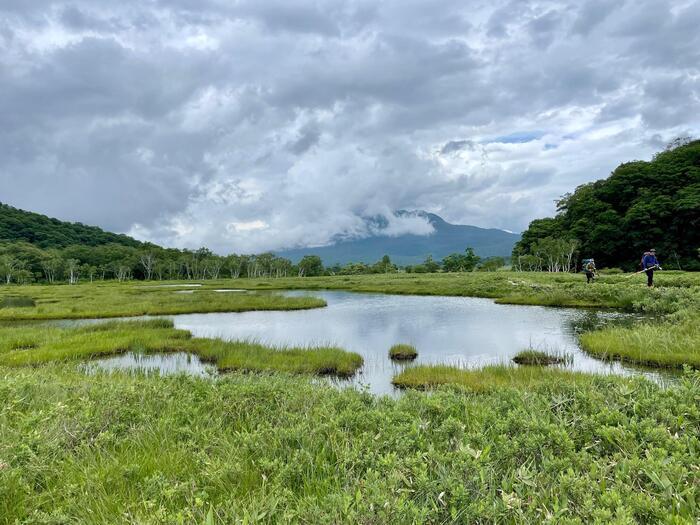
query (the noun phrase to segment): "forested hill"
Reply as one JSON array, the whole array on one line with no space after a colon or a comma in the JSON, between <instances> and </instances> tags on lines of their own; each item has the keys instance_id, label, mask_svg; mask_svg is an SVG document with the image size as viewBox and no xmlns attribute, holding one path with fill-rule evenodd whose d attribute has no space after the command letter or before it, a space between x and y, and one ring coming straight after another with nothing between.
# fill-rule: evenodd
<instances>
[{"instance_id":1,"label":"forested hill","mask_svg":"<svg viewBox=\"0 0 700 525\"><path fill-rule=\"evenodd\" d=\"M132 247L140 247L144 244L126 235L107 232L97 227L62 221L39 214L25 211L0 203L0 242L9 242L24 241L42 248L64 248L71 245L94 246L109 244L115 244Z\"/></svg>"},{"instance_id":2,"label":"forested hill","mask_svg":"<svg viewBox=\"0 0 700 525\"><path fill-rule=\"evenodd\" d=\"M565 195L558 203L558 212L556 217L534 220L523 234L513 253L514 257L548 259L560 240L562 245L571 240L577 245L579 258L595 257L598 266L617 267L635 270L644 251L655 247L665 268L671 269L700 270L699 250L700 246L700 140L672 145L648 162L638 161L624 163L617 167L608 178L580 186L571 194Z\"/></svg>"}]
</instances>

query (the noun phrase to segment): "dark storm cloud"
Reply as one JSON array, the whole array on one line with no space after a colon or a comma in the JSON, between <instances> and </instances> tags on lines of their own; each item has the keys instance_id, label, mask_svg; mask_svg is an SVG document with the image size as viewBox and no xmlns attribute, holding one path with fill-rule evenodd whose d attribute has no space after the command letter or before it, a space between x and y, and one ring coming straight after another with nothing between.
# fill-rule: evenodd
<instances>
[{"instance_id":1,"label":"dark storm cloud","mask_svg":"<svg viewBox=\"0 0 700 525\"><path fill-rule=\"evenodd\" d=\"M0 6L0 200L64 218L92 223L176 246L210 245L218 251L271 249L300 244L322 244L335 236L366 232L362 216L391 215L395 209L427 208L450 220L520 230L533 218L551 213L553 200L576 185L605 175L622 160L649 157L659 145L679 134L699 133L700 1L613 2L560 0L475 2L404 0L259 1L175 0L100 2L93 0L5 0ZM392 217L392 231L426 231L425 225Z\"/></svg>"}]
</instances>

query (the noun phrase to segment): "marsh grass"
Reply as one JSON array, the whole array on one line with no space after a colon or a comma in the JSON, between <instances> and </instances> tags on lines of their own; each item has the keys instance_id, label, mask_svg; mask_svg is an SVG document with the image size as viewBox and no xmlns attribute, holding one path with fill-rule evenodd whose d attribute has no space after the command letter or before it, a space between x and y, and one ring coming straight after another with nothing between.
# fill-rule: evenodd
<instances>
[{"instance_id":1,"label":"marsh grass","mask_svg":"<svg viewBox=\"0 0 700 525\"><path fill-rule=\"evenodd\" d=\"M395 344L390 348L389 353L389 357L393 360L404 361L408 360L409 361L414 360L418 357L418 353L414 345L407 344Z\"/></svg>"},{"instance_id":2,"label":"marsh grass","mask_svg":"<svg viewBox=\"0 0 700 525\"><path fill-rule=\"evenodd\" d=\"M696 313L678 322L641 323L633 327L613 327L584 333L580 337L581 346L588 353L602 359L618 360L640 364L660 367L681 368L685 365L700 369L700 318Z\"/></svg>"},{"instance_id":3,"label":"marsh grass","mask_svg":"<svg viewBox=\"0 0 700 525\"><path fill-rule=\"evenodd\" d=\"M534 349L532 348L528 348L517 353L512 359L513 362L520 365L543 366L556 365L562 365L570 363L572 359L570 355L561 355Z\"/></svg>"},{"instance_id":4,"label":"marsh grass","mask_svg":"<svg viewBox=\"0 0 700 525\"><path fill-rule=\"evenodd\" d=\"M33 298L26 296L5 296L0 299L0 308L22 308L35 307L36 303Z\"/></svg>"},{"instance_id":5,"label":"marsh grass","mask_svg":"<svg viewBox=\"0 0 700 525\"><path fill-rule=\"evenodd\" d=\"M0 305L6 305L0 309L0 320L27 320L105 318L150 315L171 315L191 313L236 312L259 310L292 310L322 307L326 305L325 301L312 297L286 297L274 293L252 294L221 294L208 289L197 289L197 293L187 294L174 293L172 288L164 286L146 287L129 283L90 283L71 286L32 286L13 287L12 291L30 291L35 298L33 305L26 302L17 305L14 295L9 295L9 289L0 289Z\"/></svg>"},{"instance_id":6,"label":"marsh grass","mask_svg":"<svg viewBox=\"0 0 700 525\"><path fill-rule=\"evenodd\" d=\"M491 365L476 369L466 369L445 365L423 365L405 369L392 379L392 383L399 388L411 388L421 390L425 390L445 385L450 385L465 388L475 392L485 392L500 388L519 387L529 388L546 383L569 382L589 382L593 376L587 374L557 369L550 369L538 367L516 367L508 365Z\"/></svg>"},{"instance_id":7,"label":"marsh grass","mask_svg":"<svg viewBox=\"0 0 700 525\"><path fill-rule=\"evenodd\" d=\"M274 371L347 377L355 373L363 364L361 356L335 347L291 348L274 348L250 342L232 342L216 339L192 338L189 331L174 329L172 321L164 319L153 319L144 321L112 321L71 328L63 328L46 326L0 327L0 366L36 366L44 363L83 360L131 352L151 353L170 352L187 352L195 354L205 361L215 364L220 371L240 370L247 371Z\"/></svg>"}]
</instances>

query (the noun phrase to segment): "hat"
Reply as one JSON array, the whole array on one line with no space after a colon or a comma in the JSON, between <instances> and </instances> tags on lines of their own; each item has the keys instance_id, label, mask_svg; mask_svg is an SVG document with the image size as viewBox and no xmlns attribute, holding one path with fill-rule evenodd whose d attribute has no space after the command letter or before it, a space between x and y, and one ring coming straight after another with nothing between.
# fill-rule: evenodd
<instances>
[{"instance_id":1,"label":"hat","mask_svg":"<svg viewBox=\"0 0 700 525\"><path fill-rule=\"evenodd\" d=\"M650 252L654 252L655 254L656 251L653 247L650 251Z\"/></svg>"}]
</instances>

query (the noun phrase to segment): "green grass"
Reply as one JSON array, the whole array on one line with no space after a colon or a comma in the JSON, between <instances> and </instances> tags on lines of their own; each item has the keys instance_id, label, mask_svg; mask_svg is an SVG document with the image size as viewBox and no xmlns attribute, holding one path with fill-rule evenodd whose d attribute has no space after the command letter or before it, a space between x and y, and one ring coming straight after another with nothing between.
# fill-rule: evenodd
<instances>
[{"instance_id":1,"label":"green grass","mask_svg":"<svg viewBox=\"0 0 700 525\"><path fill-rule=\"evenodd\" d=\"M311 297L286 297L272 293L257 294L243 293L217 293L209 288L186 294L176 293L177 289L130 283L105 282L74 285L0 287L0 305L19 292L34 301L36 306L5 307L0 309L0 320L34 320L125 317L147 315L170 315L190 313L235 312L257 310L290 310L316 308L326 306L325 301Z\"/></svg>"},{"instance_id":2,"label":"green grass","mask_svg":"<svg viewBox=\"0 0 700 525\"><path fill-rule=\"evenodd\" d=\"M35 302L31 297L21 296L4 296L0 301L0 308L21 308L32 307L37 306Z\"/></svg>"},{"instance_id":3,"label":"green grass","mask_svg":"<svg viewBox=\"0 0 700 525\"><path fill-rule=\"evenodd\" d=\"M644 323L633 327L619 328L609 328L582 334L580 339L583 349L592 355L604 359L620 360L635 363L664 367L681 368L684 364L700 369L700 318L697 313L677 322Z\"/></svg>"},{"instance_id":4,"label":"green grass","mask_svg":"<svg viewBox=\"0 0 700 525\"><path fill-rule=\"evenodd\" d=\"M561 364L565 364L568 359L564 356L556 355L546 352L529 348L517 353L512 360L516 363L520 365L545 366Z\"/></svg>"},{"instance_id":5,"label":"green grass","mask_svg":"<svg viewBox=\"0 0 700 525\"><path fill-rule=\"evenodd\" d=\"M392 379L392 383L399 388L410 388L422 390L430 389L444 385L449 385L466 388L475 392L483 392L501 388L516 387L524 387L528 388L544 384L590 382L593 376L586 374L557 369L547 369L536 367L515 367L507 365L494 365L476 369L462 369L457 367L444 365L423 365L405 369Z\"/></svg>"},{"instance_id":6,"label":"green grass","mask_svg":"<svg viewBox=\"0 0 700 525\"><path fill-rule=\"evenodd\" d=\"M418 353L416 349L413 345L407 344L395 344L390 348L389 353L389 357L394 360L413 360L417 358Z\"/></svg>"},{"instance_id":7,"label":"green grass","mask_svg":"<svg viewBox=\"0 0 700 525\"><path fill-rule=\"evenodd\" d=\"M272 371L326 375L351 376L364 364L360 355L332 347L304 348L273 348L254 343L237 341L232 342L215 339L192 338L190 332L173 328L173 322L163 319L154 319L146 321L112 321L73 328L64 328L42 325L8 326L0 328L0 366L14 367L89 359L128 352L189 352L197 355L203 360L214 363L219 370Z\"/></svg>"},{"instance_id":8,"label":"green grass","mask_svg":"<svg viewBox=\"0 0 700 525\"><path fill-rule=\"evenodd\" d=\"M479 393L440 389L428 395L409 391L399 399L379 398L353 390L338 390L284 375L250 375L234 373L216 381L180 376L170 377L100 374L85 376L62 364L36 368L0 369L0 523L161 524L324 523L694 523L700 510L700 487L697 483L700 445L699 375L689 375L678 385L666 390L644 380L593 378L588 382L567 381Z\"/></svg>"}]
</instances>

